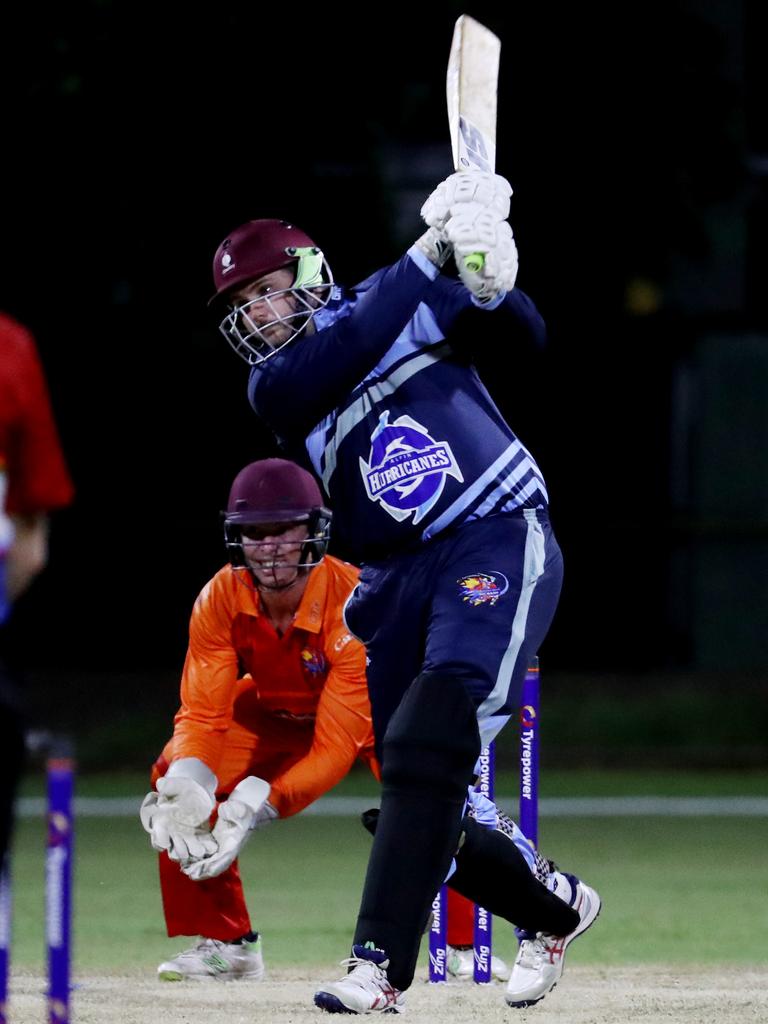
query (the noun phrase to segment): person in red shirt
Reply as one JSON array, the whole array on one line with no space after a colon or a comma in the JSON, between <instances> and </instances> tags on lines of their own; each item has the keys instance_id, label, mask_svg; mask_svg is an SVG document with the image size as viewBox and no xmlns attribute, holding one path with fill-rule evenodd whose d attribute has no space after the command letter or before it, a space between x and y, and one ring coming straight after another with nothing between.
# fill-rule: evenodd
<instances>
[{"instance_id":1,"label":"person in red shirt","mask_svg":"<svg viewBox=\"0 0 768 1024\"><path fill-rule=\"evenodd\" d=\"M0 591L0 622L7 620L13 602L30 584L47 563L48 551L47 537L49 512L71 504L74 491L61 448L44 375L33 336L25 327L0 312L0 555L4 584Z\"/></svg>"},{"instance_id":2,"label":"person in red shirt","mask_svg":"<svg viewBox=\"0 0 768 1024\"><path fill-rule=\"evenodd\" d=\"M158 966L162 980L260 978L265 973L260 937L252 928L236 860L251 830L271 820L296 814L338 783L359 759L379 778L366 680L364 647L348 632L341 612L358 579L358 569L327 554L331 516L313 476L292 462L269 458L246 466L233 482L224 518L224 532L230 562L206 584L196 601L190 620L189 645L181 682L181 706L175 717L173 734L152 769L153 790L142 804L141 819L160 855L161 892L168 936L199 935L199 943Z\"/></svg>"},{"instance_id":3,"label":"person in red shirt","mask_svg":"<svg viewBox=\"0 0 768 1024\"><path fill-rule=\"evenodd\" d=\"M0 866L6 853L11 833L15 795L24 760L24 720L17 683L1 659L6 643L6 631L13 604L46 565L48 556L48 525L50 512L71 504L74 490L61 448L44 375L33 336L28 329L5 314L0 313L0 780Z\"/></svg>"}]
</instances>

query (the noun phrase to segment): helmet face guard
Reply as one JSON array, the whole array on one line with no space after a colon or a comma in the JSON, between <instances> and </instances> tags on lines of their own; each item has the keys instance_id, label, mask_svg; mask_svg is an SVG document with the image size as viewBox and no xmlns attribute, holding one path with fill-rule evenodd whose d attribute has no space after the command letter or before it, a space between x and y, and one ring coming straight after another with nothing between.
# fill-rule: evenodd
<instances>
[{"instance_id":1,"label":"helmet face guard","mask_svg":"<svg viewBox=\"0 0 768 1024\"><path fill-rule=\"evenodd\" d=\"M315 313L329 304L333 287L333 276L322 252L304 232L285 221L262 220L248 222L237 229L219 247L214 259L213 269L216 292L210 302L227 302L229 307L218 327L238 355L251 365L261 364L305 331ZM236 304L228 301L230 296L268 274L281 269L293 270L293 282L288 286Z\"/></svg>"},{"instance_id":2,"label":"helmet face guard","mask_svg":"<svg viewBox=\"0 0 768 1024\"><path fill-rule=\"evenodd\" d=\"M324 506L319 486L310 473L293 463L282 459L267 459L247 465L237 476L232 486L226 511L222 513L225 544L231 566L247 574L255 587L275 590L288 588L304 573L315 567L325 555L329 544L332 513ZM272 557L257 569L248 561L248 550L269 548ZM281 541L282 531L301 525L306 526L307 538ZM292 549L292 557L287 561L274 560L281 543ZM284 579L286 569L295 570L288 580ZM253 538L248 537L249 528L257 535ZM298 546L298 560L294 557Z\"/></svg>"},{"instance_id":3,"label":"helmet face guard","mask_svg":"<svg viewBox=\"0 0 768 1024\"><path fill-rule=\"evenodd\" d=\"M326 306L331 296L333 281L330 270L318 249L308 256L300 257L296 279L291 287L273 291L231 308L219 325L219 329L237 354L251 365L258 365L269 359L303 332L316 312ZM301 262L308 259L318 265L318 271L311 279L314 283L300 286L302 269Z\"/></svg>"},{"instance_id":4,"label":"helmet face guard","mask_svg":"<svg viewBox=\"0 0 768 1024\"><path fill-rule=\"evenodd\" d=\"M329 544L332 513L327 508L318 508L305 515L285 521L285 526L306 525L308 533L307 539L298 542L300 549L298 561L282 562L276 561L270 566L255 570L249 563L246 550L260 547L273 549L280 544L279 540L260 541L243 538L243 531L248 529L247 525L236 523L225 517L224 522L224 538L230 564L234 570L248 573L255 587L273 590L285 589L291 586L302 573L316 567L325 555ZM281 582L278 578L278 571L292 568L296 572L289 580ZM272 581L267 580L271 573Z\"/></svg>"}]
</instances>

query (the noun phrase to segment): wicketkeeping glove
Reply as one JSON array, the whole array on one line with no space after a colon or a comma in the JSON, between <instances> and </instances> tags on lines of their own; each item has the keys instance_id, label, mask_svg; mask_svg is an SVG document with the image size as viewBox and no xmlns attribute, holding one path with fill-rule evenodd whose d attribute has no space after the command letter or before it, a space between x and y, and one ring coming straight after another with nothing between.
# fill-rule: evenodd
<instances>
[{"instance_id":1,"label":"wicketkeeping glove","mask_svg":"<svg viewBox=\"0 0 768 1024\"><path fill-rule=\"evenodd\" d=\"M215 806L216 777L204 763L196 758L183 758L172 763L166 775L157 781L156 790L148 794L141 805L140 816L144 828L150 835L152 848L159 851L166 850L170 858L184 864L210 855L218 848L210 830L209 818Z\"/></svg>"},{"instance_id":2,"label":"wicketkeeping glove","mask_svg":"<svg viewBox=\"0 0 768 1024\"><path fill-rule=\"evenodd\" d=\"M248 838L251 831L277 817L277 811L268 801L271 787L268 782L255 776L249 776L234 788L229 798L218 807L218 818L212 833L218 849L208 857L183 866L183 872L195 881L215 877L227 869L239 855Z\"/></svg>"}]
</instances>

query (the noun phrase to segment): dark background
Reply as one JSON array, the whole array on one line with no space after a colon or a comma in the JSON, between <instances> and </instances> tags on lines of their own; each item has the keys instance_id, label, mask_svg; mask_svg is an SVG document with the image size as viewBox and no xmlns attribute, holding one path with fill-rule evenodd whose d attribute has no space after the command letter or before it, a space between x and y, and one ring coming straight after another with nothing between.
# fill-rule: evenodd
<instances>
[{"instance_id":1,"label":"dark background","mask_svg":"<svg viewBox=\"0 0 768 1024\"><path fill-rule=\"evenodd\" d=\"M231 228L250 217L287 216L323 246L338 280L352 283L399 256L420 232L419 205L451 168L445 101L445 68L454 21L462 11L475 15L502 37L497 167L514 185L511 216L522 263L517 284L534 298L550 326L549 350L535 361L490 336L479 364L495 398L544 471L567 570L561 608L542 657L547 672L589 688L608 677L614 693L667 688L674 680L728 699L747 699L753 718L765 718L765 676L768 671L768 304L766 297L768 134L765 67L755 5L746 0L615 5L397 3L364 10L241 3L190 5L83 1L17 10L2 32L3 186L0 306L27 323L37 336L77 494L75 506L55 517L50 568L16 609L16 632L40 714L93 720L162 692L161 715L174 705L193 597L223 561L218 515L232 478L244 463L276 452L245 400L247 368L229 349L206 311L213 251Z\"/></svg>"}]
</instances>

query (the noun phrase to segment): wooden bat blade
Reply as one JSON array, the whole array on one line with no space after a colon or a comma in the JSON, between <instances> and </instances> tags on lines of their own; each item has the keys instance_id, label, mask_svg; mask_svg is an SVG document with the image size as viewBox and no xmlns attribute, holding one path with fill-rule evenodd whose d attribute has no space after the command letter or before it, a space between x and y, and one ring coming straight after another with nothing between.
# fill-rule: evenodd
<instances>
[{"instance_id":1,"label":"wooden bat blade","mask_svg":"<svg viewBox=\"0 0 768 1024\"><path fill-rule=\"evenodd\" d=\"M501 44L499 38L487 28L468 15L461 15L456 22L449 57L446 82L447 105L454 166L456 170L495 170L497 91Z\"/></svg>"}]
</instances>

